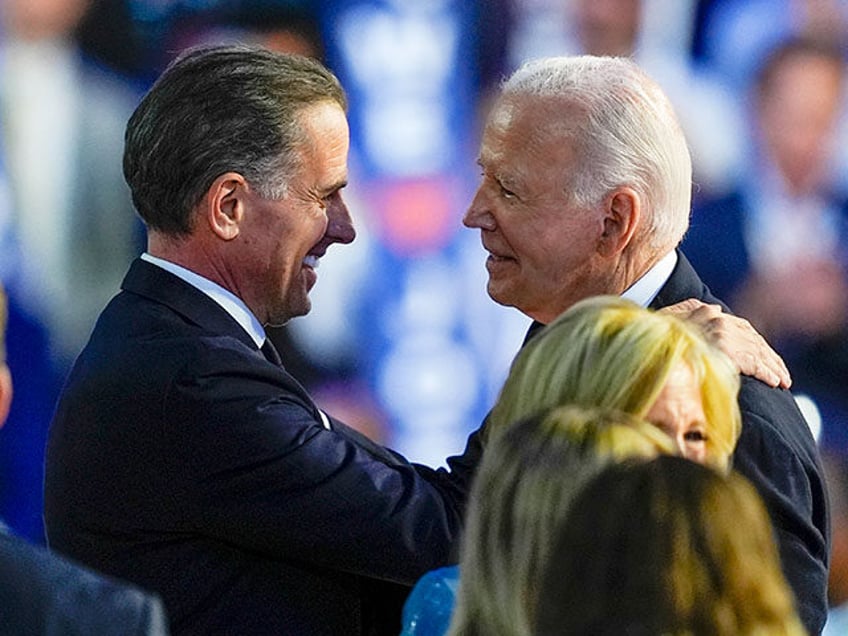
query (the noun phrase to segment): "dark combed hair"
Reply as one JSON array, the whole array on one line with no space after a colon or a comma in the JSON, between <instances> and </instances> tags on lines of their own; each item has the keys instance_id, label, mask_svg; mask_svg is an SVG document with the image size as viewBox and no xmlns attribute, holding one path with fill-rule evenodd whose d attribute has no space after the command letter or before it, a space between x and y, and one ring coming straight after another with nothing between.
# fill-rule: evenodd
<instances>
[{"instance_id":1,"label":"dark combed hair","mask_svg":"<svg viewBox=\"0 0 848 636\"><path fill-rule=\"evenodd\" d=\"M189 234L193 226L192 210L215 179L226 172L238 172L264 196L276 198L284 195L287 182L298 165L302 132L297 116L303 109L322 102L336 103L346 111L346 96L337 78L316 60L301 56L277 53L259 47L228 45L189 49L172 62L143 99L129 121L126 129L123 168L138 213L150 229L177 236Z\"/></svg>"}]
</instances>

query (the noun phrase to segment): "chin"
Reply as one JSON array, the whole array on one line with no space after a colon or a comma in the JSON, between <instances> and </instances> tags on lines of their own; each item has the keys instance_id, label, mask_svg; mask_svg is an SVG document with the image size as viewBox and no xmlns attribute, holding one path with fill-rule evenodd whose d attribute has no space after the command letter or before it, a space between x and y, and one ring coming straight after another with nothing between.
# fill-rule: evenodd
<instances>
[{"instance_id":1,"label":"chin","mask_svg":"<svg viewBox=\"0 0 848 636\"><path fill-rule=\"evenodd\" d=\"M515 294L510 294L508 290L502 286L494 285L490 279L490 281L487 287L487 292L490 298L496 303L503 306L512 307L517 307L516 302Z\"/></svg>"},{"instance_id":2,"label":"chin","mask_svg":"<svg viewBox=\"0 0 848 636\"><path fill-rule=\"evenodd\" d=\"M288 309L287 313L288 319L307 315L311 311L312 307L311 302L308 297L286 308Z\"/></svg>"},{"instance_id":3,"label":"chin","mask_svg":"<svg viewBox=\"0 0 848 636\"><path fill-rule=\"evenodd\" d=\"M311 309L311 303L308 298L304 302L288 303L284 306L279 307L270 313L268 320L265 324L272 327L281 327L288 323L291 319L308 314Z\"/></svg>"}]
</instances>

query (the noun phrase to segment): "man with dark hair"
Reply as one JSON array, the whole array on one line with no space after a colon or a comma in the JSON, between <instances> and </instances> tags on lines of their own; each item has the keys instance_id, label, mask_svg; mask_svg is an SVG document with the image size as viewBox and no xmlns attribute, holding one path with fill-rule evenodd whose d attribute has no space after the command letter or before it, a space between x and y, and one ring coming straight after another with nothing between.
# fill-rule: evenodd
<instances>
[{"instance_id":1,"label":"man with dark hair","mask_svg":"<svg viewBox=\"0 0 848 636\"><path fill-rule=\"evenodd\" d=\"M189 51L175 61L147 94L127 125L124 171L137 209L148 229L148 249L130 268L119 295L106 307L70 376L51 428L46 467L46 525L51 545L97 568L157 591L164 599L175 634L233 633L352 634L398 633L400 602L386 603L386 593L399 598L424 571L448 562L456 547L475 450L454 473L414 465L323 413L281 363L263 328L308 313L319 260L333 243L351 243L356 233L340 192L347 182L348 131L345 95L336 78L315 60L255 48L228 46Z\"/></svg>"}]
</instances>

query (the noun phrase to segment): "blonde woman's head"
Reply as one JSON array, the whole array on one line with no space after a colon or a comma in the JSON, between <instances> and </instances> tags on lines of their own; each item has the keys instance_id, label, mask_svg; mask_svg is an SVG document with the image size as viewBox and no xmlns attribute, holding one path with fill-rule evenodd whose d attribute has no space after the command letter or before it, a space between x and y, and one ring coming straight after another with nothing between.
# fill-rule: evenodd
<instances>
[{"instance_id":1,"label":"blonde woman's head","mask_svg":"<svg viewBox=\"0 0 848 636\"><path fill-rule=\"evenodd\" d=\"M550 548L551 531L568 513L573 498L583 483L607 464L626 458L652 458L659 454L674 452L674 445L669 438L655 427L627 414L607 409L564 406L513 424L489 442L472 489L460 569L461 577L451 633L466 636L474 634L527 634L531 623L540 570Z\"/></svg>"},{"instance_id":2,"label":"blonde woman's head","mask_svg":"<svg viewBox=\"0 0 848 636\"><path fill-rule=\"evenodd\" d=\"M741 428L741 417L737 402L739 383L738 373L726 356L708 343L695 328L672 315L645 309L630 301L615 296L601 296L578 302L544 329L525 346L517 357L490 417L490 435L495 436L510 423L557 405L568 404L609 407L652 421L675 438L682 454L726 471ZM666 400L682 400L685 395L684 407ZM683 410L685 417L677 416Z\"/></svg>"}]
</instances>

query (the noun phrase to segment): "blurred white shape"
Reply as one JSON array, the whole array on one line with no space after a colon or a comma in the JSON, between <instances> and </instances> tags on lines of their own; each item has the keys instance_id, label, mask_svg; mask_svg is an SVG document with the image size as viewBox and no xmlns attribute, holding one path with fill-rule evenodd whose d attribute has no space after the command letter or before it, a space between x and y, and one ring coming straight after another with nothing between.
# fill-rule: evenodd
<instances>
[{"instance_id":1,"label":"blurred white shape","mask_svg":"<svg viewBox=\"0 0 848 636\"><path fill-rule=\"evenodd\" d=\"M818 444L822 429L822 419L820 410L814 400L809 396L805 394L794 394L795 400L810 429L813 436Z\"/></svg>"}]
</instances>

